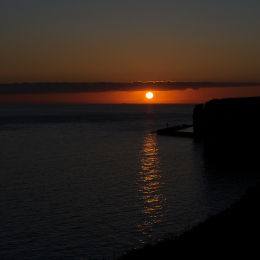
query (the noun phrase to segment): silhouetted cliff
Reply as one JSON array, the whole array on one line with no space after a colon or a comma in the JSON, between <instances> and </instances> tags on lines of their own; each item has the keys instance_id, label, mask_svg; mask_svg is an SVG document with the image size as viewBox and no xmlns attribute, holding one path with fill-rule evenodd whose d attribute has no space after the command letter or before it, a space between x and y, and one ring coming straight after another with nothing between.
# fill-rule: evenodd
<instances>
[{"instance_id":1,"label":"silhouetted cliff","mask_svg":"<svg viewBox=\"0 0 260 260\"><path fill-rule=\"evenodd\" d=\"M205 150L208 154L213 154L217 156L224 156L236 159L243 158L254 158L258 152L260 141L259 135L260 125L259 115L260 109L260 97L252 97L248 98L243 98L223 99L219 100L215 99L205 103L205 106L201 105L196 105L193 113L194 135L203 139Z\"/></svg>"}]
</instances>

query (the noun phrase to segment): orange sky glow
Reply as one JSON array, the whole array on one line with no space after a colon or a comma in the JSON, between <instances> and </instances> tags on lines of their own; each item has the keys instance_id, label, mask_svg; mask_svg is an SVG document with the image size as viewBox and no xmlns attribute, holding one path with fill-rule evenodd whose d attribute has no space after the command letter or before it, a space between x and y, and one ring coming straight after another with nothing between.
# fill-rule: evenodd
<instances>
[{"instance_id":1,"label":"orange sky glow","mask_svg":"<svg viewBox=\"0 0 260 260\"><path fill-rule=\"evenodd\" d=\"M155 1L142 0L122 1L90 1L25 1L3 1L0 10L0 29L1 33L0 50L0 104L9 103L134 103L203 103L215 98L260 96L260 34L260 1L253 0L241 1L199 1L181 0L171 1L167 0ZM119 88L107 87L97 90L95 85L88 87L87 91L67 91L57 87L58 91L51 86L48 91L44 88L36 89L29 87L29 91L24 91L22 85L18 92L7 91L13 86L2 87L3 84L24 83L66 82L70 83L149 82L148 84L133 88L126 86ZM241 86L206 87L164 88L168 84L163 84L164 86L148 89L150 81L167 82L202 82L259 83L258 86L247 85ZM150 101L144 96L147 91L153 92L154 96Z\"/></svg>"},{"instance_id":2,"label":"orange sky glow","mask_svg":"<svg viewBox=\"0 0 260 260\"><path fill-rule=\"evenodd\" d=\"M260 96L260 87L255 86L253 87L241 87L219 88L206 88L195 90L191 89L166 91L151 91L154 95L152 99L147 99L146 96L147 91L114 91L95 93L91 92L87 93L63 93L41 94L30 94L0 95L0 104L24 104L28 103L35 104L67 104L71 103L78 104L93 104L97 103L104 104L118 104L122 103L135 104L145 103L143 104L158 103L204 103L212 99L231 98L239 97Z\"/></svg>"}]
</instances>

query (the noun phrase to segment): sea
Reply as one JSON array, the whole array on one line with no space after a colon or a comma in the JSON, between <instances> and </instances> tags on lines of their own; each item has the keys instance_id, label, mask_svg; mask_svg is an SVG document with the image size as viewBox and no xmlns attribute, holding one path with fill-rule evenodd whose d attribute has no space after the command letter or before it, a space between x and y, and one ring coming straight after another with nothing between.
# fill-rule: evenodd
<instances>
[{"instance_id":1,"label":"sea","mask_svg":"<svg viewBox=\"0 0 260 260\"><path fill-rule=\"evenodd\" d=\"M241 167L223 166L220 162L208 160L205 155L202 142L191 138L166 136L157 136L155 130L178 125L192 124L192 115L195 104L93 104L27 105L0 105L0 259L113 259L134 248L139 248L148 243L154 243L168 235L179 235L205 219L225 209L243 196L248 188L254 186L259 180L259 174L253 170Z\"/></svg>"}]
</instances>

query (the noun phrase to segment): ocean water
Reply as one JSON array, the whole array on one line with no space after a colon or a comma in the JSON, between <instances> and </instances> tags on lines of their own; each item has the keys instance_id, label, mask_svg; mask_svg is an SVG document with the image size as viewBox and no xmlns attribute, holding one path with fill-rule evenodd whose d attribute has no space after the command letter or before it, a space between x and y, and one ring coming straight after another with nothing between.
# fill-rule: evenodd
<instances>
[{"instance_id":1,"label":"ocean water","mask_svg":"<svg viewBox=\"0 0 260 260\"><path fill-rule=\"evenodd\" d=\"M127 250L138 247L157 239L168 233L180 234L193 225L222 210L241 197L249 187L255 185L259 179L257 173L246 168L224 167L215 162L208 161L204 156L202 143L189 138L158 136L152 131L169 126L192 124L192 112L195 105L133 105L123 104L119 105L0 105L0 158L1 166L0 175L1 179L0 210L0 259L77 259L104 258L110 259L121 255Z\"/></svg>"}]
</instances>

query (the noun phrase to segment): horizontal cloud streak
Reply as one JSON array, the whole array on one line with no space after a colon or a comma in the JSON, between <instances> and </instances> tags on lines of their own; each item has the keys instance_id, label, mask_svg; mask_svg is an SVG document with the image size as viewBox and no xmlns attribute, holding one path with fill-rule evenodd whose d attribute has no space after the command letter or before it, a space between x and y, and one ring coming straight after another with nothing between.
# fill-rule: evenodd
<instances>
[{"instance_id":1,"label":"horizontal cloud streak","mask_svg":"<svg viewBox=\"0 0 260 260\"><path fill-rule=\"evenodd\" d=\"M107 82L85 83L22 83L4 84L0 84L0 95L21 94L37 94L72 93L104 92L119 91L163 91L182 90L191 89L196 90L201 88L228 87L239 87L260 86L260 83L256 82L247 83L223 82L173 82L171 81L161 82L155 81L157 82L133 82L129 83L121 82Z\"/></svg>"}]
</instances>

